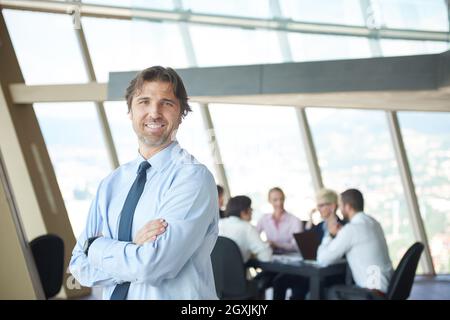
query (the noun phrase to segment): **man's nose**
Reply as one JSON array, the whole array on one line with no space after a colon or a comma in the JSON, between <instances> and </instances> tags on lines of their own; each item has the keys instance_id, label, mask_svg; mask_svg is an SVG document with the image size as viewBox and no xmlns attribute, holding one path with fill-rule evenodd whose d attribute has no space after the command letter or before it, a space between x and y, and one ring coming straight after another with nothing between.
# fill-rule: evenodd
<instances>
[{"instance_id":1,"label":"man's nose","mask_svg":"<svg viewBox=\"0 0 450 320\"><path fill-rule=\"evenodd\" d=\"M161 112L161 108L159 104L157 103L150 103L148 106L147 110L148 116L149 114L152 118L156 118L159 117Z\"/></svg>"}]
</instances>

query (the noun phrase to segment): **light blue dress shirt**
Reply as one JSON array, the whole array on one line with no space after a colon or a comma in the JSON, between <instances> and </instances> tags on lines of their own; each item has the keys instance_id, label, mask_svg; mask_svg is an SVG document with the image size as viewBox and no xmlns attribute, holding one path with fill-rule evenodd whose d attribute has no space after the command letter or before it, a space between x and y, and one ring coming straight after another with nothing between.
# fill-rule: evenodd
<instances>
[{"instance_id":1,"label":"light blue dress shirt","mask_svg":"<svg viewBox=\"0 0 450 320\"><path fill-rule=\"evenodd\" d=\"M118 230L121 211L127 195L135 179L139 165L145 159L139 155L137 159L121 166L113 172L100 183L96 196L91 205L85 229L79 238L73 251L69 269L74 277L84 286L103 286L103 299L109 299L116 284L124 282L131 282L127 299L217 299L210 256L218 235L218 222L219 212L216 185L213 177L209 170L183 149L174 141L167 147L147 160L152 166L147 171L147 179L145 187L135 211L132 229L132 239L148 221L164 217L168 224L166 231L153 242L139 246L130 242L118 241ZM100 234L104 236L92 242L87 258L82 250L86 239Z\"/></svg>"}]
</instances>

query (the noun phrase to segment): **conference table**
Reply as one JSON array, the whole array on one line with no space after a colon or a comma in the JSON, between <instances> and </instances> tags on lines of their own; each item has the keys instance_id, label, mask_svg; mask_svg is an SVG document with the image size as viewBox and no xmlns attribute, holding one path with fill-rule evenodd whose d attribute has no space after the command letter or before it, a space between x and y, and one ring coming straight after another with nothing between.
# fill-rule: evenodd
<instances>
[{"instance_id":1,"label":"conference table","mask_svg":"<svg viewBox=\"0 0 450 320\"><path fill-rule=\"evenodd\" d=\"M297 275L309 278L310 289L310 300L318 300L323 298L323 289L324 281L328 276L345 275L346 279L346 283L348 283L350 274L345 258L335 263L327 266L321 265L314 261L302 260L300 255L274 255L273 260L269 262L264 262L254 259L249 260L246 265L248 267L259 268L265 271L295 275Z\"/></svg>"}]
</instances>

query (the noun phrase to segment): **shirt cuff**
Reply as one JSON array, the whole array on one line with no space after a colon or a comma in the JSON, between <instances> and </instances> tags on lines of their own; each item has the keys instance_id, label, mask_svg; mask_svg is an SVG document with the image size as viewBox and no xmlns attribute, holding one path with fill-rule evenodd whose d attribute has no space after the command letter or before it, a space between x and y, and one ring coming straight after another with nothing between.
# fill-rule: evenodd
<instances>
[{"instance_id":1,"label":"shirt cuff","mask_svg":"<svg viewBox=\"0 0 450 320\"><path fill-rule=\"evenodd\" d=\"M89 249L88 256L88 261L90 265L97 268L101 270L103 270L103 266L104 252L110 252L110 251L106 249L114 243L118 241L109 238L101 237L97 239L91 244L91 245Z\"/></svg>"}]
</instances>

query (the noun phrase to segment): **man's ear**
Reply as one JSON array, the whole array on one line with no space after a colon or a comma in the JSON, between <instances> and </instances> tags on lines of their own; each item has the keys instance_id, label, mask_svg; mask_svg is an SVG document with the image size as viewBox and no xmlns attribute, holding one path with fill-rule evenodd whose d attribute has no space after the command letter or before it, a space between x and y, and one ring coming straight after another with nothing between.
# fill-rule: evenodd
<instances>
[{"instance_id":1,"label":"man's ear","mask_svg":"<svg viewBox=\"0 0 450 320\"><path fill-rule=\"evenodd\" d=\"M132 114L131 107L128 111L128 116L131 121L132 119Z\"/></svg>"},{"instance_id":2,"label":"man's ear","mask_svg":"<svg viewBox=\"0 0 450 320\"><path fill-rule=\"evenodd\" d=\"M348 206L347 208L348 204L343 204L343 207L342 207L345 212L348 212Z\"/></svg>"}]
</instances>

